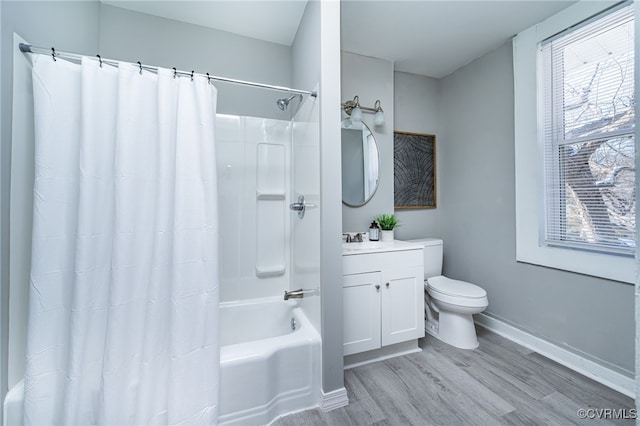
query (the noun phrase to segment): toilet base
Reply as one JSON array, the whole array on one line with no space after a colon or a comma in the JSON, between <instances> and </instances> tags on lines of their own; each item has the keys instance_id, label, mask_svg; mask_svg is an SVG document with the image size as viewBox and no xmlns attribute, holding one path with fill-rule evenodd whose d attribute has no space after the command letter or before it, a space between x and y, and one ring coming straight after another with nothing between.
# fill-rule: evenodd
<instances>
[{"instance_id":1,"label":"toilet base","mask_svg":"<svg viewBox=\"0 0 640 426\"><path fill-rule=\"evenodd\" d=\"M479 346L472 314L466 314L451 312L441 311L439 312L437 325L427 321L425 323L425 331L430 335L445 343L461 349L473 350Z\"/></svg>"}]
</instances>

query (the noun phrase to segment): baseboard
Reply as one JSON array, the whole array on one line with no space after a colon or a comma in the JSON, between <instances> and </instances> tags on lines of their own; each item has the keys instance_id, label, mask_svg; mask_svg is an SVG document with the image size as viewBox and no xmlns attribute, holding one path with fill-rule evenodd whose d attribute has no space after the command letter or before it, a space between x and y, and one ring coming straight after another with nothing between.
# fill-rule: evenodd
<instances>
[{"instance_id":1,"label":"baseboard","mask_svg":"<svg viewBox=\"0 0 640 426\"><path fill-rule=\"evenodd\" d=\"M326 393L323 390L322 393L320 403L320 408L323 412L327 412L341 407L347 406L349 403L347 392L345 387Z\"/></svg>"},{"instance_id":2,"label":"baseboard","mask_svg":"<svg viewBox=\"0 0 640 426\"><path fill-rule=\"evenodd\" d=\"M476 324L540 354L556 362L627 396L635 399L635 380L600 364L594 362L575 353L535 336L497 319L482 313L473 316Z\"/></svg>"},{"instance_id":3,"label":"baseboard","mask_svg":"<svg viewBox=\"0 0 640 426\"><path fill-rule=\"evenodd\" d=\"M344 357L344 368L345 370L363 365L388 359L399 356L405 355L422 351L418 343L418 339L408 341L382 347L374 350L348 355Z\"/></svg>"}]
</instances>

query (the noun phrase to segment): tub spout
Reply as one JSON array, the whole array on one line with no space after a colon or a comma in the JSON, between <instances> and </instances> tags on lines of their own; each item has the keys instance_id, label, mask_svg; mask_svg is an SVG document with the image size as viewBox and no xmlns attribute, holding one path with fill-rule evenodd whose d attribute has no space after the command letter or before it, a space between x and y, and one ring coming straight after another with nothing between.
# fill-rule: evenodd
<instances>
[{"instance_id":1,"label":"tub spout","mask_svg":"<svg viewBox=\"0 0 640 426\"><path fill-rule=\"evenodd\" d=\"M288 300L291 298L303 298L305 293L306 294L315 293L315 290L297 289L298 290L289 291L285 291L284 294L284 300Z\"/></svg>"}]
</instances>

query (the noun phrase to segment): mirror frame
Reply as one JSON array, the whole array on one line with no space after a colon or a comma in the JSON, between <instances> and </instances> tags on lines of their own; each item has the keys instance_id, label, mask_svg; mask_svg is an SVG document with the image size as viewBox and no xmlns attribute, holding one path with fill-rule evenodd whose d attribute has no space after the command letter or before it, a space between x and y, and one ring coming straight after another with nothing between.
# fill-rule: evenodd
<instances>
[{"instance_id":1,"label":"mirror frame","mask_svg":"<svg viewBox=\"0 0 640 426\"><path fill-rule=\"evenodd\" d=\"M359 123L363 126L362 131L368 131L371 136L374 145L376 150L376 158L378 166L378 173L376 179L375 187L371 193L366 197L362 203L353 204L344 200L344 192L342 195L342 203L347 206L352 207L360 207L366 205L373 197L376 193L380 183L380 153L378 145L374 135L370 128L362 121ZM352 121L350 117L348 117L341 121L341 150L342 148L342 130L349 129L353 129L352 125ZM341 155L341 166L344 170L344 159ZM346 178L345 177L343 172L343 174L342 179Z\"/></svg>"}]
</instances>

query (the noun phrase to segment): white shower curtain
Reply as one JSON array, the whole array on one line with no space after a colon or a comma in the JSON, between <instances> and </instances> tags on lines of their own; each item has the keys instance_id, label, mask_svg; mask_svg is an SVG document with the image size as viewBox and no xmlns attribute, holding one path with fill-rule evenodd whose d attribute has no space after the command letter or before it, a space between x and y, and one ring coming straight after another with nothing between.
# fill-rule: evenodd
<instances>
[{"instance_id":1,"label":"white shower curtain","mask_svg":"<svg viewBox=\"0 0 640 426\"><path fill-rule=\"evenodd\" d=\"M157 75L125 62L114 68L85 57L80 65L35 54L33 69L36 142L33 237L25 391L25 424L53 425L92 424L215 424L217 418L219 363L218 320L218 231L214 131L217 91L205 78L174 78L172 70L159 69Z\"/></svg>"}]
</instances>

